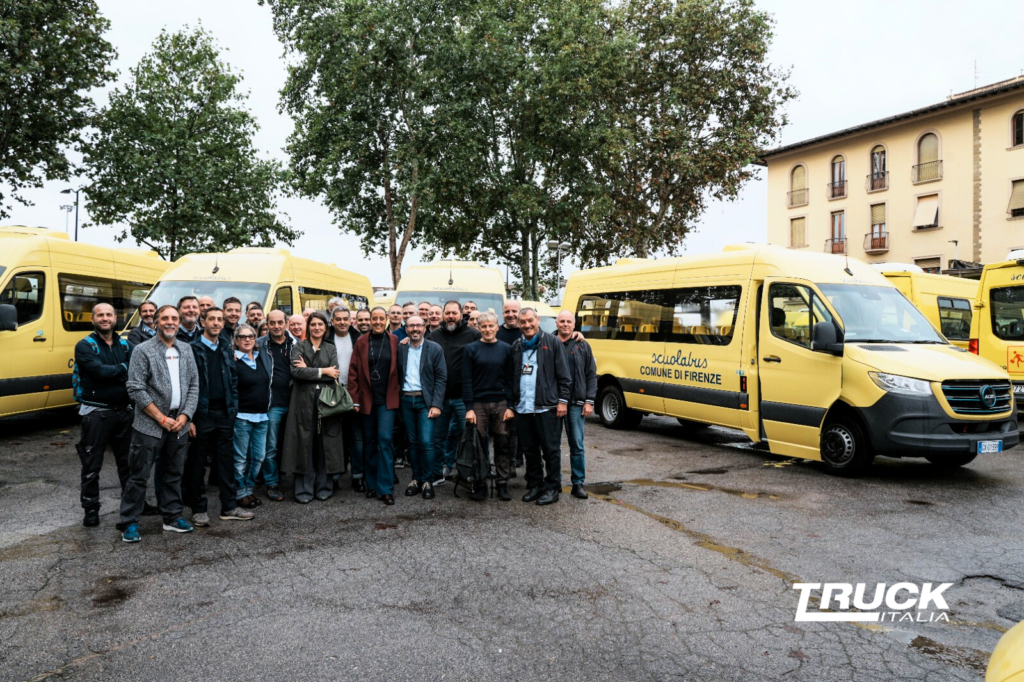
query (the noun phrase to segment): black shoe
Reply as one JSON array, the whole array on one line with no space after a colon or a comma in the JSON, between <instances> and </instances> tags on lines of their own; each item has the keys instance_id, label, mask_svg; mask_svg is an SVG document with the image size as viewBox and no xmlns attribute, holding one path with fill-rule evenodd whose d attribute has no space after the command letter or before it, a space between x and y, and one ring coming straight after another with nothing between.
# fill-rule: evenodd
<instances>
[{"instance_id":1,"label":"black shoe","mask_svg":"<svg viewBox=\"0 0 1024 682\"><path fill-rule=\"evenodd\" d=\"M414 496L420 493L423 487L416 481L413 479L405 490L405 496L410 497Z\"/></svg>"},{"instance_id":2,"label":"black shoe","mask_svg":"<svg viewBox=\"0 0 1024 682\"><path fill-rule=\"evenodd\" d=\"M393 483L393 485L399 485L400 481L398 475L396 474L398 473L394 474Z\"/></svg>"},{"instance_id":3,"label":"black shoe","mask_svg":"<svg viewBox=\"0 0 1024 682\"><path fill-rule=\"evenodd\" d=\"M508 482L498 482L498 497L500 501L510 501L511 497L508 488Z\"/></svg>"},{"instance_id":4,"label":"black shoe","mask_svg":"<svg viewBox=\"0 0 1024 682\"><path fill-rule=\"evenodd\" d=\"M141 516L156 516L160 515L160 511L158 506L147 503L145 503Z\"/></svg>"},{"instance_id":5,"label":"black shoe","mask_svg":"<svg viewBox=\"0 0 1024 682\"><path fill-rule=\"evenodd\" d=\"M422 495L423 499L434 499L435 495L433 487L429 482L425 482L422 488Z\"/></svg>"},{"instance_id":6,"label":"black shoe","mask_svg":"<svg viewBox=\"0 0 1024 682\"><path fill-rule=\"evenodd\" d=\"M395 504L394 495L386 494L380 497L381 500L385 505L390 506Z\"/></svg>"},{"instance_id":7,"label":"black shoe","mask_svg":"<svg viewBox=\"0 0 1024 682\"><path fill-rule=\"evenodd\" d=\"M94 527L99 525L99 510L95 508L91 509L86 509L84 513L83 526L88 527Z\"/></svg>"},{"instance_id":8,"label":"black shoe","mask_svg":"<svg viewBox=\"0 0 1024 682\"><path fill-rule=\"evenodd\" d=\"M361 479L353 479L351 484L352 490L358 493L364 493L368 490L364 479L360 478Z\"/></svg>"},{"instance_id":9,"label":"black shoe","mask_svg":"<svg viewBox=\"0 0 1024 682\"><path fill-rule=\"evenodd\" d=\"M533 502L539 499L539 498L546 493L542 487L536 487L530 489L522 498L522 502Z\"/></svg>"},{"instance_id":10,"label":"black shoe","mask_svg":"<svg viewBox=\"0 0 1024 682\"><path fill-rule=\"evenodd\" d=\"M487 489L486 484L475 484L472 488L469 496L472 501L483 501L487 495Z\"/></svg>"},{"instance_id":11,"label":"black shoe","mask_svg":"<svg viewBox=\"0 0 1024 682\"><path fill-rule=\"evenodd\" d=\"M376 490L367 490L365 493L365 497L369 499L377 498L377 494Z\"/></svg>"},{"instance_id":12,"label":"black shoe","mask_svg":"<svg viewBox=\"0 0 1024 682\"><path fill-rule=\"evenodd\" d=\"M535 501L538 506L542 506L558 502L559 498L559 490L548 490Z\"/></svg>"},{"instance_id":13,"label":"black shoe","mask_svg":"<svg viewBox=\"0 0 1024 682\"><path fill-rule=\"evenodd\" d=\"M572 484L571 495L579 499L588 499L589 496L583 485L584 484Z\"/></svg>"},{"instance_id":14,"label":"black shoe","mask_svg":"<svg viewBox=\"0 0 1024 682\"><path fill-rule=\"evenodd\" d=\"M285 499L279 488L276 486L272 486L267 489L266 493L269 500L277 502L282 501Z\"/></svg>"}]
</instances>

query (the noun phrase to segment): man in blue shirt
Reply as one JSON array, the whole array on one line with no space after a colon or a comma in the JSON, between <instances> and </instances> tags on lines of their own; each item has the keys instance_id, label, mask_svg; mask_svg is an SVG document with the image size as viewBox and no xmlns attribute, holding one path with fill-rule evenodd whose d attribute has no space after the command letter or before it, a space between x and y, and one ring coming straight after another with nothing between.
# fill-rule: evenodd
<instances>
[{"instance_id":1,"label":"man in blue shirt","mask_svg":"<svg viewBox=\"0 0 1024 682\"><path fill-rule=\"evenodd\" d=\"M557 338L539 329L539 317L533 308L522 308L518 321L524 336L513 343L513 403L515 407L517 431L526 461L526 480L528 491L522 498L524 502L536 502L539 506L558 502L561 485L560 421L567 413L571 382L564 353Z\"/></svg>"},{"instance_id":2,"label":"man in blue shirt","mask_svg":"<svg viewBox=\"0 0 1024 682\"><path fill-rule=\"evenodd\" d=\"M437 343L423 339L427 323L417 315L413 315L405 323L409 342L398 346L398 370L401 392L401 412L409 443L409 455L413 478L405 491L406 496L422 495L424 499L432 499L435 495L433 489L431 475L434 469L434 455L433 430L444 405L447 371L443 350Z\"/></svg>"}]
</instances>

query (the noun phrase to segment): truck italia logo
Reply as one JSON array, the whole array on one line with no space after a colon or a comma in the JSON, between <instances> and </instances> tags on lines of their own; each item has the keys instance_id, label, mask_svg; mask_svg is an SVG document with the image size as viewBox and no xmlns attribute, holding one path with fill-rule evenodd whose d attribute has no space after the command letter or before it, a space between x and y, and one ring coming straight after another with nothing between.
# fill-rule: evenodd
<instances>
[{"instance_id":1,"label":"truck italia logo","mask_svg":"<svg viewBox=\"0 0 1024 682\"><path fill-rule=\"evenodd\" d=\"M942 594L953 583L942 583L935 587L930 583L917 584L906 582L900 582L887 587L885 583L877 583L870 601L866 601L867 583L794 583L793 588L801 593L795 618L796 622L930 622L949 622L948 605ZM820 590L819 606L808 610L815 592Z\"/></svg>"}]
</instances>

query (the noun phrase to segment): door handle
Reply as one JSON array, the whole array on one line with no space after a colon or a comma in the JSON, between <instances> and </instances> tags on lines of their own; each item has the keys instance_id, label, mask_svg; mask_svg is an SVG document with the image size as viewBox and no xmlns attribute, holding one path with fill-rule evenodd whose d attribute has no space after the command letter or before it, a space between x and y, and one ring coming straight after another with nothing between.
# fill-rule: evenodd
<instances>
[{"instance_id":1,"label":"door handle","mask_svg":"<svg viewBox=\"0 0 1024 682\"><path fill-rule=\"evenodd\" d=\"M46 337L34 337L33 340L35 342L44 342L47 340Z\"/></svg>"},{"instance_id":2,"label":"door handle","mask_svg":"<svg viewBox=\"0 0 1024 682\"><path fill-rule=\"evenodd\" d=\"M773 355L765 356L761 359L765 362L772 363L781 363L781 358Z\"/></svg>"}]
</instances>

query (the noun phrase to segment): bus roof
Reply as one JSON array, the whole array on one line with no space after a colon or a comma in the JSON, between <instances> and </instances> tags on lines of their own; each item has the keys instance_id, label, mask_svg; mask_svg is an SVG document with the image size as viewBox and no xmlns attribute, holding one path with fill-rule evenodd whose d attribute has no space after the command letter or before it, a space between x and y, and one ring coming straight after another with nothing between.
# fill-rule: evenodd
<instances>
[{"instance_id":1,"label":"bus roof","mask_svg":"<svg viewBox=\"0 0 1024 682\"><path fill-rule=\"evenodd\" d=\"M505 282L501 271L496 268L486 267L475 261L437 261L431 264L408 267L403 274L396 292L396 299L400 300L405 292L412 291L451 292L455 295L462 293L491 293L505 297Z\"/></svg>"},{"instance_id":2,"label":"bus roof","mask_svg":"<svg viewBox=\"0 0 1024 682\"><path fill-rule=\"evenodd\" d=\"M111 248L71 241L66 233L47 228L12 225L0 227L0 237L3 241L3 261L0 265L10 265L15 263L26 254L36 251L47 251L56 258L88 258L107 259L120 265L137 266L148 271L154 270L163 271L169 264L161 259L155 251L133 247Z\"/></svg>"},{"instance_id":3,"label":"bus roof","mask_svg":"<svg viewBox=\"0 0 1024 682\"><path fill-rule=\"evenodd\" d=\"M370 282L366 276L331 265L291 255L288 250L279 248L261 248L245 247L233 249L224 253L189 254L180 258L173 263L163 278L169 280L196 280L254 282L267 282L288 281L296 278L339 279L353 281L364 287L365 292L371 290Z\"/></svg>"}]
</instances>

